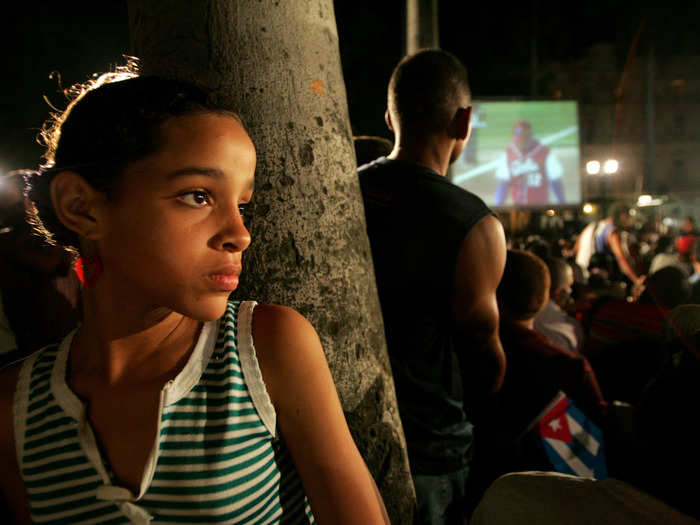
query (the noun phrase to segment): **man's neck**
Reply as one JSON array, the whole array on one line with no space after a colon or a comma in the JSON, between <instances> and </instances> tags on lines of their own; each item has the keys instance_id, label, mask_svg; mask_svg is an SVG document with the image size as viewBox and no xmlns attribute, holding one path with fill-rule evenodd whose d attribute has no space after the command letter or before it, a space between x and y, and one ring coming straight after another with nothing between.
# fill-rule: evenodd
<instances>
[{"instance_id":1,"label":"man's neck","mask_svg":"<svg viewBox=\"0 0 700 525\"><path fill-rule=\"evenodd\" d=\"M449 144L440 138L436 137L427 137L419 140L402 140L395 143L394 148L387 158L394 160L398 160L426 167L436 172L441 175L445 176L450 163L450 157L452 149Z\"/></svg>"}]
</instances>

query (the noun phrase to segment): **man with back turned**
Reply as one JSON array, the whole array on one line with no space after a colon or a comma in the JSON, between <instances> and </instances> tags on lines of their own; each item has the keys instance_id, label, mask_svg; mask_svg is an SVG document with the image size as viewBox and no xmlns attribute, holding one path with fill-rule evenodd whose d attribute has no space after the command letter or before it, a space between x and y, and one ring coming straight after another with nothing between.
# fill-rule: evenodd
<instances>
[{"instance_id":1,"label":"man with back turned","mask_svg":"<svg viewBox=\"0 0 700 525\"><path fill-rule=\"evenodd\" d=\"M393 152L358 169L392 369L418 502L417 523L436 524L464 522L466 481L472 453L474 411L489 392L499 389L506 363L498 336L498 312L495 293L505 265L505 241L501 224L478 197L450 183L445 176L449 164L458 157L469 137L471 112L469 87L464 66L451 54L438 50L425 50L403 59L393 71L388 90L388 107L384 118L395 136Z\"/></svg>"}]
</instances>

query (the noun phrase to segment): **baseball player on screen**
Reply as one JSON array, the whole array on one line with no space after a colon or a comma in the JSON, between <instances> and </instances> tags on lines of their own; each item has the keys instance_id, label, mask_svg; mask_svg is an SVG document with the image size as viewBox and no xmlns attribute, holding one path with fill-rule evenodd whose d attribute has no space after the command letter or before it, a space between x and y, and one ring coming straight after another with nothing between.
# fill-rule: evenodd
<instances>
[{"instance_id":1,"label":"baseball player on screen","mask_svg":"<svg viewBox=\"0 0 700 525\"><path fill-rule=\"evenodd\" d=\"M564 192L562 183L563 169L562 164L551 149L532 137L532 126L528 121L520 119L514 123L512 141L507 145L504 155L500 158L495 174L499 182L495 198L495 205L502 205L505 201L510 187L512 200L514 204L536 205L549 203L549 188L551 188L559 204L564 203Z\"/></svg>"}]
</instances>

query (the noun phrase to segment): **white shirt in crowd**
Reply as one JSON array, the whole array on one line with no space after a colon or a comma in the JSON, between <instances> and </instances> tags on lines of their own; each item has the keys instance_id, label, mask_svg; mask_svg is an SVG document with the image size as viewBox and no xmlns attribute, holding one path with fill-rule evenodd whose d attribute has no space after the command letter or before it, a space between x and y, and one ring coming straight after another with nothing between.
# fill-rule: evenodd
<instances>
[{"instance_id":1,"label":"white shirt in crowd","mask_svg":"<svg viewBox=\"0 0 700 525\"><path fill-rule=\"evenodd\" d=\"M555 303L552 299L549 298L544 308L539 312L535 318L534 323L535 330L543 335L559 346L574 352L580 352L583 344L583 328L578 320L570 316Z\"/></svg>"}]
</instances>

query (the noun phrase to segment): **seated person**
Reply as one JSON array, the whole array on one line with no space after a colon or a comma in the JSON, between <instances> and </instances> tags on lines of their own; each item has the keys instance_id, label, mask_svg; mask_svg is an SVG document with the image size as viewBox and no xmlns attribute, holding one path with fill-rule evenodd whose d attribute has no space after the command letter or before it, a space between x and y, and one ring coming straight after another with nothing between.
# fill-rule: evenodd
<instances>
[{"instance_id":1,"label":"seated person","mask_svg":"<svg viewBox=\"0 0 700 525\"><path fill-rule=\"evenodd\" d=\"M666 266L650 275L646 282L646 289L637 301L644 304L653 304L664 313L671 310L677 306L688 303L691 296L691 286L688 280L688 275L684 270L674 266Z\"/></svg>"},{"instance_id":2,"label":"seated person","mask_svg":"<svg viewBox=\"0 0 700 525\"><path fill-rule=\"evenodd\" d=\"M475 450L480 451L475 455L474 492L485 489L495 478L506 472L544 468L540 456L530 455L521 442L521 438L529 426L561 389L586 416L599 424L603 419L606 406L594 373L586 358L558 346L534 330L534 319L546 302L550 286L549 270L541 259L527 251L509 250L503 277L497 291L497 295L501 317L500 335L507 362L505 377L501 391L494 399L493 405L475 425Z\"/></svg>"},{"instance_id":3,"label":"seated person","mask_svg":"<svg viewBox=\"0 0 700 525\"><path fill-rule=\"evenodd\" d=\"M665 359L663 344L663 326L669 311L679 305L689 303L691 294L691 286L685 273L676 267L668 266L650 275L646 282L646 289L636 302L603 298L592 308L585 324L588 328L588 336L583 352L589 359L595 371L604 395L608 399L620 400L636 405L643 388L655 376Z\"/></svg>"},{"instance_id":4,"label":"seated person","mask_svg":"<svg viewBox=\"0 0 700 525\"><path fill-rule=\"evenodd\" d=\"M574 283L574 275L572 267L562 258L551 258L546 261L550 275L549 297L544 307L536 316L534 322L535 330L563 348L576 352L580 352L583 342L583 328L578 320L568 315L566 311L571 301L572 287Z\"/></svg>"},{"instance_id":5,"label":"seated person","mask_svg":"<svg viewBox=\"0 0 700 525\"><path fill-rule=\"evenodd\" d=\"M645 385L652 379L664 362L663 329L667 313L676 306L690 302L691 286L685 273L676 267L668 266L650 274L645 284L646 289L636 302L630 302L619 299L602 298L591 309L584 325L588 329L586 342L583 352L588 358L594 368L605 397L636 404Z\"/></svg>"},{"instance_id":6,"label":"seated person","mask_svg":"<svg viewBox=\"0 0 700 525\"><path fill-rule=\"evenodd\" d=\"M513 406L515 419L528 418L527 423L531 421L548 401L552 399L558 390L564 391L580 409L593 418L601 415L605 404L593 372L586 358L560 347L534 330L534 319L545 305L550 287L549 270L543 261L534 255L525 251L509 250L505 272L497 291L501 321L500 330L508 365L501 395L502 407L505 400L515 403L520 407ZM546 397L541 404L537 396L537 390Z\"/></svg>"},{"instance_id":7,"label":"seated person","mask_svg":"<svg viewBox=\"0 0 700 525\"><path fill-rule=\"evenodd\" d=\"M666 267L671 266L683 269L686 269L680 259L677 252L674 251L674 245L672 237L668 236L660 236L658 240L655 252L656 252L649 265L648 275L650 275Z\"/></svg>"}]
</instances>

